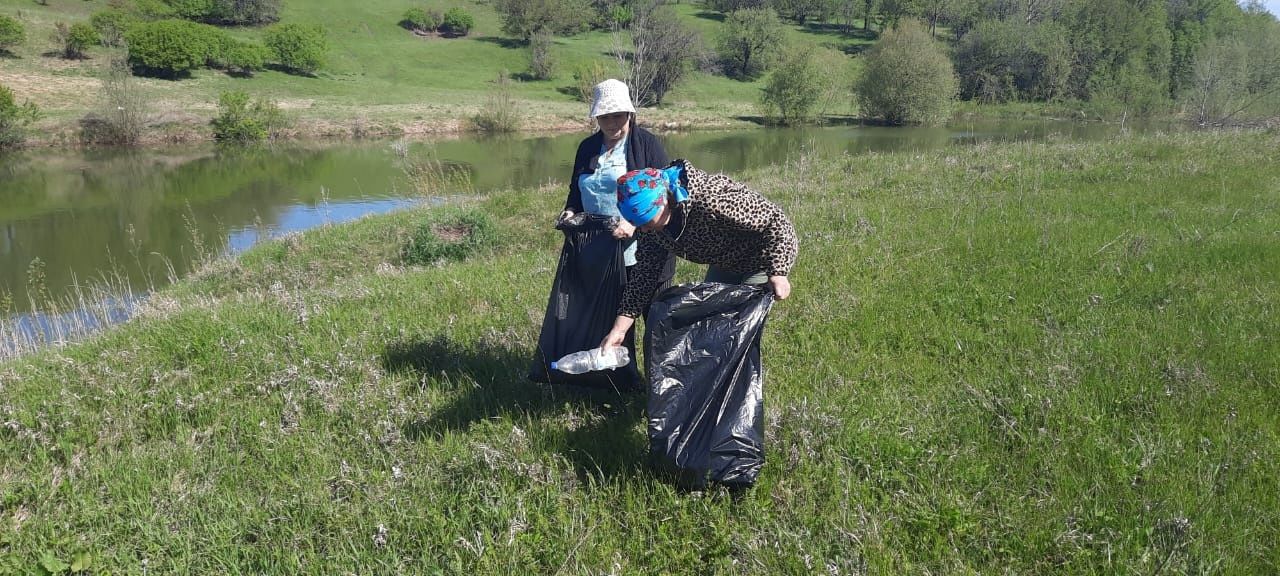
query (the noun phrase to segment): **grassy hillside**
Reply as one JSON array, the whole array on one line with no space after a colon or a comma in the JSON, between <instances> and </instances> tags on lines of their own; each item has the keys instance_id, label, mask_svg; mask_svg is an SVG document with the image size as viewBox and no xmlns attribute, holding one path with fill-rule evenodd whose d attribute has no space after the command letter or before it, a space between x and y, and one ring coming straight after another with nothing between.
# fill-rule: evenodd
<instances>
[{"instance_id":1,"label":"grassy hillside","mask_svg":"<svg viewBox=\"0 0 1280 576\"><path fill-rule=\"evenodd\" d=\"M499 247L465 262L418 268L400 265L396 247L433 209L395 213L262 244L237 260L218 261L186 282L153 298L145 315L94 340L0 364L0 574L29 572L86 558L93 573L986 574L1266 574L1280 572L1280 393L1280 244L1280 137L1273 133L1132 137L1105 143L1012 144L851 157L797 157L774 169L739 175L789 211L803 240L790 299L775 306L765 335L767 460L759 485L739 499L720 492L682 493L646 470L643 399L536 386L522 381L556 262L558 191L508 191L471 202L501 225Z\"/></svg>"},{"instance_id":2,"label":"grassy hillside","mask_svg":"<svg viewBox=\"0 0 1280 576\"><path fill-rule=\"evenodd\" d=\"M422 132L458 130L460 121L479 111L501 70L516 74L528 70L528 48L502 35L500 21L489 3L456 2L476 17L476 27L468 37L453 39L417 37L397 24L407 8L424 4L407 0L285 0L280 21L321 24L329 32L330 50L327 66L314 79L265 70L251 78L234 78L215 70L198 70L192 78L175 81L148 79L142 80L161 122L173 122L168 132L179 138L192 129L201 130L215 110L219 92L236 89L276 99L297 118L304 134L345 134L357 129ZM92 49L89 61L67 61L48 54L55 49L50 34L56 21L76 22L107 5L108 0L50 0L46 7L27 0L0 0L0 12L22 19L28 31L28 42L0 66L0 83L12 87L19 98L35 100L49 116L41 125L44 139L70 138L71 125L98 102L96 74L110 55L124 52L100 47ZM556 38L555 52L560 66L553 80L518 82L514 90L530 129L567 129L585 125L586 106L564 92L573 85L572 70L580 63L595 61L617 66L608 53L614 42L611 33L591 32L568 38ZM646 121L671 125L741 125L737 117L755 115L761 82L743 82L696 72L668 97L667 106L643 113ZM794 40L828 46L835 54L869 41L830 33L818 27L793 27L789 30ZM691 3L673 5L684 20L702 32L711 46L721 25L720 15L706 13ZM829 111L834 114L850 113L850 99L840 98ZM231 32L243 38L261 38L261 29L239 28ZM854 58L844 57L850 67Z\"/></svg>"}]
</instances>

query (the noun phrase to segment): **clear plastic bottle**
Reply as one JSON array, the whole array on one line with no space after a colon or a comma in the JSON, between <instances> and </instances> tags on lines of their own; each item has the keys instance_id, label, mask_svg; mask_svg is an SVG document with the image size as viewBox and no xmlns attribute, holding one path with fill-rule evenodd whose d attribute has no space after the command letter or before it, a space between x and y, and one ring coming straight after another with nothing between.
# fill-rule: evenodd
<instances>
[{"instance_id":1,"label":"clear plastic bottle","mask_svg":"<svg viewBox=\"0 0 1280 576\"><path fill-rule=\"evenodd\" d=\"M611 369L628 365L631 361L627 347L617 346L603 351L599 348L576 352L567 355L558 360L551 363L551 369L570 374L579 374L592 371Z\"/></svg>"}]
</instances>

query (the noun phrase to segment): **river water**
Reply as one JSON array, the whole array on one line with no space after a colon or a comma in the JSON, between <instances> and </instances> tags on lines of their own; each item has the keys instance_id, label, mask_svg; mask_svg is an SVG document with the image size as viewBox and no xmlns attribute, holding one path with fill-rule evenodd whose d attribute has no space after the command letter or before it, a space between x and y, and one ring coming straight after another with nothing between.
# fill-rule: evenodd
<instances>
[{"instance_id":1,"label":"river water","mask_svg":"<svg viewBox=\"0 0 1280 576\"><path fill-rule=\"evenodd\" d=\"M243 251L261 239L413 205L425 199L407 183L400 157L429 158L465 168L477 193L567 181L576 145L586 133L492 139L470 137L410 142L376 141L292 144L225 150L208 144L143 150L29 150L0 156L0 302L12 321L31 316L32 302L45 298L66 302L82 287L105 281L139 295L184 275L198 255ZM858 155L873 151L925 150L990 141L1107 138L1119 133L1118 126L1048 121L1002 121L931 128L855 126L691 132L659 135L672 158L688 158L701 168L728 173L783 161L804 150Z\"/></svg>"}]
</instances>

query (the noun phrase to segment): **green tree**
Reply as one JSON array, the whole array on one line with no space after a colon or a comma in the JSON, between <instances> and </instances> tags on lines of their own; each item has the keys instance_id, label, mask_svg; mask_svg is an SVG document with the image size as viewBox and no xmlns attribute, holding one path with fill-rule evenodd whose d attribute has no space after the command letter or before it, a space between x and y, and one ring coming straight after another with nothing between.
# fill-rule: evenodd
<instances>
[{"instance_id":1,"label":"green tree","mask_svg":"<svg viewBox=\"0 0 1280 576\"><path fill-rule=\"evenodd\" d=\"M1167 100L1171 42L1164 2L1135 2L1131 0L1077 0L1065 6L1058 21L1069 29L1076 63L1070 84L1076 98L1108 101L1133 113L1151 112Z\"/></svg>"},{"instance_id":2,"label":"green tree","mask_svg":"<svg viewBox=\"0 0 1280 576\"><path fill-rule=\"evenodd\" d=\"M930 36L923 26L913 20L903 20L896 28L886 31L877 45L868 52L863 73L855 83L854 91L863 116L898 124L907 122L938 123L946 120L957 91L957 79L944 47Z\"/></svg>"},{"instance_id":3,"label":"green tree","mask_svg":"<svg viewBox=\"0 0 1280 576\"><path fill-rule=\"evenodd\" d=\"M824 71L820 69L814 54L814 47L806 46L801 49L791 50L769 75L762 93L761 102L770 117L779 123L786 125L796 125L811 122L814 118L814 110L824 92Z\"/></svg>"},{"instance_id":4,"label":"green tree","mask_svg":"<svg viewBox=\"0 0 1280 576\"><path fill-rule=\"evenodd\" d=\"M771 67L781 53L785 45L785 30L776 13L770 8L740 10L730 14L718 40L717 48L727 75L734 78L749 80L757 78Z\"/></svg>"},{"instance_id":5,"label":"green tree","mask_svg":"<svg viewBox=\"0 0 1280 576\"><path fill-rule=\"evenodd\" d=\"M281 24L268 29L264 38L266 46L271 49L278 63L285 68L301 74L312 75L322 66L328 48L326 35L323 29L318 26L312 26L297 24Z\"/></svg>"},{"instance_id":6,"label":"green tree","mask_svg":"<svg viewBox=\"0 0 1280 576\"><path fill-rule=\"evenodd\" d=\"M770 5L781 15L803 26L808 20L823 20L830 16L835 10L834 0L773 0Z\"/></svg>"},{"instance_id":7,"label":"green tree","mask_svg":"<svg viewBox=\"0 0 1280 576\"><path fill-rule=\"evenodd\" d=\"M953 57L960 84L960 96L990 102L1027 99L1051 100L1064 95L1070 77L1073 58L1067 31L1055 22L1047 21L1037 24L1027 24L1023 19L983 20L962 37L956 46Z\"/></svg>"},{"instance_id":8,"label":"green tree","mask_svg":"<svg viewBox=\"0 0 1280 576\"><path fill-rule=\"evenodd\" d=\"M7 15L0 14L0 52L7 52L24 43L26 38L25 29L22 23L16 19Z\"/></svg>"},{"instance_id":9,"label":"green tree","mask_svg":"<svg viewBox=\"0 0 1280 576\"><path fill-rule=\"evenodd\" d=\"M207 26L183 20L162 20L136 25L126 35L128 50L128 60L135 70L143 73L172 78L186 75L191 70L204 66L215 47L211 45L212 33Z\"/></svg>"},{"instance_id":10,"label":"green tree","mask_svg":"<svg viewBox=\"0 0 1280 576\"><path fill-rule=\"evenodd\" d=\"M24 143L26 138L26 127L41 117L37 106L29 101L21 105L17 104L14 94L8 87L0 84L0 149L16 147Z\"/></svg>"}]
</instances>

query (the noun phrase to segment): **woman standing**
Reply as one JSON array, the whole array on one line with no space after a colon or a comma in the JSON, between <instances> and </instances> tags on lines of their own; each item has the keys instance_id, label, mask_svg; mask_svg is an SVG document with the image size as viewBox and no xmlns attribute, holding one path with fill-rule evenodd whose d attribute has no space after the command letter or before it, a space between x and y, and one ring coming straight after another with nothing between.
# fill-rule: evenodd
<instances>
[{"instance_id":1,"label":"woman standing","mask_svg":"<svg viewBox=\"0 0 1280 576\"><path fill-rule=\"evenodd\" d=\"M647 168L663 168L670 162L662 145L652 133L636 125L636 114L626 84L616 79L608 79L594 86L590 115L600 129L582 141L577 150L567 198L560 220L564 220L579 212L620 217L616 202L617 179L629 171ZM621 217L613 235L620 239L631 239L635 228ZM635 265L635 240L627 240L624 252L628 267Z\"/></svg>"},{"instance_id":2,"label":"woman standing","mask_svg":"<svg viewBox=\"0 0 1280 576\"><path fill-rule=\"evenodd\" d=\"M533 381L631 389L640 386L638 370L634 361L623 370L571 375L552 370L549 364L565 354L591 348L610 327L624 287L636 262L635 228L621 216L616 203L617 179L630 170L664 166L668 163L666 152L653 134L636 125L635 112L627 86L611 78L595 86L590 114L600 129L580 143L575 159L565 206L556 226L567 234L539 339L537 355L529 376ZM674 272L673 256L660 265L658 286L667 283ZM628 330L620 341L635 359L634 334Z\"/></svg>"}]
</instances>

